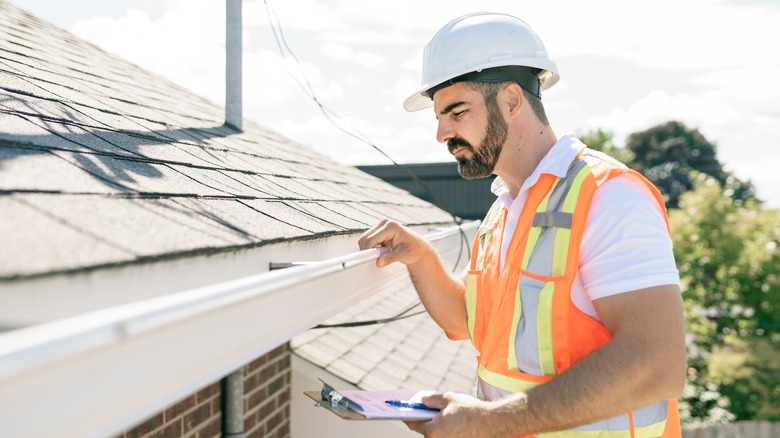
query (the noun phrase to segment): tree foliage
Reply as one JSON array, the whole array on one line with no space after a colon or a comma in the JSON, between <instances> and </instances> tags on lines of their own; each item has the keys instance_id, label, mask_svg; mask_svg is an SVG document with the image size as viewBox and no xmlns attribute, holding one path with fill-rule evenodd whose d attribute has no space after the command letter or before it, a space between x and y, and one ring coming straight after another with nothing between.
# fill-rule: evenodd
<instances>
[{"instance_id":1,"label":"tree foliage","mask_svg":"<svg viewBox=\"0 0 780 438\"><path fill-rule=\"evenodd\" d=\"M780 210L766 208L755 198L752 184L742 181L725 171L716 157L716 147L697 130L689 129L679 122L671 121L628 136L626 147L616 146L611 131L593 130L580 138L588 147L605 152L642 173L661 190L667 202L675 254L682 285L688 337L689 381L681 401L681 416L686 425L703 425L739 420L763 420L780 421L780 279Z\"/></svg>"},{"instance_id":2,"label":"tree foliage","mask_svg":"<svg viewBox=\"0 0 780 438\"><path fill-rule=\"evenodd\" d=\"M676 259L680 273L686 310L687 329L692 342L689 349L689 391L685 396L689 418L737 420L780 420L780 363L776 349L780 338L779 322L777 316L780 300L780 211L765 208L757 201L738 202L727 194L713 177L694 173L691 178L697 188L680 196L679 209L669 210Z\"/></svg>"},{"instance_id":3,"label":"tree foliage","mask_svg":"<svg viewBox=\"0 0 780 438\"><path fill-rule=\"evenodd\" d=\"M632 152L634 159L629 165L641 173L657 186L663 195L669 208L677 208L680 195L694 188L694 182L691 178L691 171L695 171L711 176L727 190L733 198L742 202L756 197L751 183L741 181L726 171L716 157L716 146L710 142L696 129L690 129L675 120L629 135L625 147Z\"/></svg>"},{"instance_id":4,"label":"tree foliage","mask_svg":"<svg viewBox=\"0 0 780 438\"><path fill-rule=\"evenodd\" d=\"M634 158L633 152L624 147L621 147L615 144L614 139L614 134L609 131L605 131L601 129L596 129L598 130L588 132L578 138L591 149L603 152L607 154L630 167L633 162Z\"/></svg>"}]
</instances>

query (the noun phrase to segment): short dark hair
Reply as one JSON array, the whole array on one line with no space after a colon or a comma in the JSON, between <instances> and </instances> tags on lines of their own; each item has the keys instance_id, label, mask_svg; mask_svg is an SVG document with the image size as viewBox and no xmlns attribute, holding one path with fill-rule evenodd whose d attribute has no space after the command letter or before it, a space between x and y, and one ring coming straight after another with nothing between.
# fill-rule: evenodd
<instances>
[{"instance_id":1,"label":"short dark hair","mask_svg":"<svg viewBox=\"0 0 780 438\"><path fill-rule=\"evenodd\" d=\"M494 102L499 91L508 85L517 82L511 81L493 82L465 81L466 85L473 90L478 91L481 93L486 103L493 101ZM529 103L537 119L544 125L549 126L549 121L547 117L542 103L540 98L534 94L521 87L524 97Z\"/></svg>"}]
</instances>

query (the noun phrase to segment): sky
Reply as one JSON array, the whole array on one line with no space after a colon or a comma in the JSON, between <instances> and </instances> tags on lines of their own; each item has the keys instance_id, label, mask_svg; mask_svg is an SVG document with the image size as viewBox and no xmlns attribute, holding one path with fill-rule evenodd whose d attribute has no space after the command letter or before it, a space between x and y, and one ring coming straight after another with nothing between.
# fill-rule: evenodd
<instances>
[{"instance_id":1,"label":"sky","mask_svg":"<svg viewBox=\"0 0 780 438\"><path fill-rule=\"evenodd\" d=\"M453 161L445 146L435 140L436 122L432 109L409 113L402 108L402 101L420 87L423 47L443 24L466 13L485 11L509 13L526 21L538 33L559 69L561 81L543 94L543 101L553 129L558 136L601 129L613 132L616 144L623 145L628 135L674 119L698 130L717 147L719 160L740 178L753 181L760 197L773 207L780 207L780 144L776 143L780 121L780 25L780 0L590 0L506 1L442 0L243 0L243 117L347 164L390 164L387 158L354 136L365 137L399 163ZM219 0L9 0L12 4L188 89L222 106L225 99L225 1ZM331 125L308 94L307 80L318 100L339 116L333 118L354 137ZM270 23L280 26L288 45L300 63L281 55ZM270 19L266 3L274 10Z\"/></svg>"}]
</instances>

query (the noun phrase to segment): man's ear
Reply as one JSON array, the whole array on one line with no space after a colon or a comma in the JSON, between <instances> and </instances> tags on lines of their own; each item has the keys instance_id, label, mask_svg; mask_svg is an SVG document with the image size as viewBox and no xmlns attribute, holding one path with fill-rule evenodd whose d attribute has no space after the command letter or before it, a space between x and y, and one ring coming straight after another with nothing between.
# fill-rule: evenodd
<instances>
[{"instance_id":1,"label":"man's ear","mask_svg":"<svg viewBox=\"0 0 780 438\"><path fill-rule=\"evenodd\" d=\"M508 111L508 115L510 118L518 116L523 105L524 105L525 101L522 89L518 84L513 82L507 85L502 91L504 99L503 106Z\"/></svg>"}]
</instances>

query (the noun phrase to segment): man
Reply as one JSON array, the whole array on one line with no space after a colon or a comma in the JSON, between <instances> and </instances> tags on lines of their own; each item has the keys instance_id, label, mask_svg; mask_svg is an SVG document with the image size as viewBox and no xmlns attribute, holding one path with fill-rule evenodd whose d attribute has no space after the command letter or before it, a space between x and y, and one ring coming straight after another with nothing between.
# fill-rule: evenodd
<instances>
[{"instance_id":1,"label":"man","mask_svg":"<svg viewBox=\"0 0 780 438\"><path fill-rule=\"evenodd\" d=\"M470 268L462 279L450 276L433 248L412 231L394 221L384 221L360 237L361 249L383 246L389 250L377 260L378 268L394 262L404 263L428 312L452 340L470 338L478 351L478 397L453 393L434 395L422 401L442 410L432 421L407 424L425 437L501 437L524 436L585 437L680 437L676 400L684 385L686 368L681 297L662 197L648 181L605 155L589 150L572 135L555 137L541 103L541 91L558 81L557 68L536 33L524 22L509 15L480 13L457 18L439 31L424 50L423 88L404 102L410 112L433 105L438 122L437 140L445 143L458 162L460 175L468 179L497 175L492 190L499 197L481 225L473 247Z\"/></svg>"}]
</instances>

